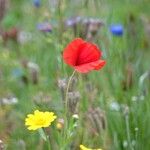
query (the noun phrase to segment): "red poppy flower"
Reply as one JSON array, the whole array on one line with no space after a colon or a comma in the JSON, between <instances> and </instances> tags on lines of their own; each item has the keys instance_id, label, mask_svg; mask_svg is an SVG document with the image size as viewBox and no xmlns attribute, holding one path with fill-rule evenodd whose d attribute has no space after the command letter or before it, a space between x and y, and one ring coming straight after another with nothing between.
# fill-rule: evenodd
<instances>
[{"instance_id":1,"label":"red poppy flower","mask_svg":"<svg viewBox=\"0 0 150 150\"><path fill-rule=\"evenodd\" d=\"M86 73L92 70L98 70L102 68L105 64L106 63L105 61L100 59L102 54L102 53L96 45L85 41L80 38L76 38L76 39L69 43L64 50L63 54L63 58L65 62L66 63L72 67L77 71L81 73Z\"/></svg>"}]
</instances>

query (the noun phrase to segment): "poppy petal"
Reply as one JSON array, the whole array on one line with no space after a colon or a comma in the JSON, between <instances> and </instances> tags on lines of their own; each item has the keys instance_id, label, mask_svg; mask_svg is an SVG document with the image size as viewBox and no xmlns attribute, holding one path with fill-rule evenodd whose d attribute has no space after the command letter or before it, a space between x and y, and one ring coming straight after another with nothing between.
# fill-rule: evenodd
<instances>
[{"instance_id":1,"label":"poppy petal","mask_svg":"<svg viewBox=\"0 0 150 150\"><path fill-rule=\"evenodd\" d=\"M75 66L76 65L76 61L78 57L79 49L79 47L86 41L84 41L80 38L76 38L76 39L69 43L65 49L64 48L63 57L64 61L68 64L72 66Z\"/></svg>"},{"instance_id":2,"label":"poppy petal","mask_svg":"<svg viewBox=\"0 0 150 150\"><path fill-rule=\"evenodd\" d=\"M104 60L99 60L97 61L96 61L89 63L77 66L74 67L76 71L82 73L86 73L92 70L98 70L102 68L106 63Z\"/></svg>"},{"instance_id":3,"label":"poppy petal","mask_svg":"<svg viewBox=\"0 0 150 150\"><path fill-rule=\"evenodd\" d=\"M106 63L106 61L104 60L99 60L99 64L97 66L96 65L94 69L97 70L101 69Z\"/></svg>"},{"instance_id":4,"label":"poppy petal","mask_svg":"<svg viewBox=\"0 0 150 150\"><path fill-rule=\"evenodd\" d=\"M78 56L77 60L76 65L79 65L88 63L93 62L99 60L102 54L98 47L94 44L87 42L86 42L82 44L79 49Z\"/></svg>"}]
</instances>

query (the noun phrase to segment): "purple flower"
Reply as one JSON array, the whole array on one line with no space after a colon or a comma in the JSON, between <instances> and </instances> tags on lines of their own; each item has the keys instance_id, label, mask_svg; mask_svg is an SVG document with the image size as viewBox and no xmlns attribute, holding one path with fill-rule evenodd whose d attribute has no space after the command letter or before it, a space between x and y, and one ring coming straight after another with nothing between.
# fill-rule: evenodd
<instances>
[{"instance_id":1,"label":"purple flower","mask_svg":"<svg viewBox=\"0 0 150 150\"><path fill-rule=\"evenodd\" d=\"M40 31L45 32L51 32L52 31L52 27L50 23L46 22L42 23L40 23L37 25L37 29Z\"/></svg>"},{"instance_id":2,"label":"purple flower","mask_svg":"<svg viewBox=\"0 0 150 150\"><path fill-rule=\"evenodd\" d=\"M77 17L75 17L67 19L65 23L67 27L71 27L76 25L81 21L81 17L79 16Z\"/></svg>"},{"instance_id":3,"label":"purple flower","mask_svg":"<svg viewBox=\"0 0 150 150\"><path fill-rule=\"evenodd\" d=\"M41 5L41 0L33 0L33 3L35 7L40 7Z\"/></svg>"},{"instance_id":4,"label":"purple flower","mask_svg":"<svg viewBox=\"0 0 150 150\"><path fill-rule=\"evenodd\" d=\"M114 24L110 26L110 31L113 35L118 36L122 36L124 31L123 25L119 24Z\"/></svg>"}]
</instances>

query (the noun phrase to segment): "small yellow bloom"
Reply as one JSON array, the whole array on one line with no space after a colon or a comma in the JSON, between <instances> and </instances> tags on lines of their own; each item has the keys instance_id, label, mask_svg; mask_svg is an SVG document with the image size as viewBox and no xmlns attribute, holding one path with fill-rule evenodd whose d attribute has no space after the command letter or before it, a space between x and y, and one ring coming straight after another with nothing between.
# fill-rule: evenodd
<instances>
[{"instance_id":1,"label":"small yellow bloom","mask_svg":"<svg viewBox=\"0 0 150 150\"><path fill-rule=\"evenodd\" d=\"M94 149L88 148L83 145L80 145L80 150L103 150L101 149Z\"/></svg>"},{"instance_id":2,"label":"small yellow bloom","mask_svg":"<svg viewBox=\"0 0 150 150\"><path fill-rule=\"evenodd\" d=\"M56 125L57 129L61 130L64 126L64 119L63 118L59 118L57 121L57 124Z\"/></svg>"},{"instance_id":3,"label":"small yellow bloom","mask_svg":"<svg viewBox=\"0 0 150 150\"><path fill-rule=\"evenodd\" d=\"M51 124L56 118L56 117L53 112L42 112L38 110L36 110L35 109L34 114L28 114L26 119L25 120L25 125L28 126L28 130L36 130L43 127L47 127L51 125Z\"/></svg>"},{"instance_id":4,"label":"small yellow bloom","mask_svg":"<svg viewBox=\"0 0 150 150\"><path fill-rule=\"evenodd\" d=\"M58 122L56 125L57 129L61 130L63 127L63 125L62 124Z\"/></svg>"}]
</instances>

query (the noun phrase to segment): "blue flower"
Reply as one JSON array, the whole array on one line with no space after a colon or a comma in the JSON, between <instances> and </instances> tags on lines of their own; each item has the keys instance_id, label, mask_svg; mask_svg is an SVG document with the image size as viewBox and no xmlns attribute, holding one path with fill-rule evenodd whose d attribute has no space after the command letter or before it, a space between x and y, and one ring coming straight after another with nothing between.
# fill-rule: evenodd
<instances>
[{"instance_id":1,"label":"blue flower","mask_svg":"<svg viewBox=\"0 0 150 150\"><path fill-rule=\"evenodd\" d=\"M124 31L123 25L119 24L114 24L110 26L110 32L114 35L118 36L122 36Z\"/></svg>"},{"instance_id":2,"label":"blue flower","mask_svg":"<svg viewBox=\"0 0 150 150\"><path fill-rule=\"evenodd\" d=\"M47 22L43 22L45 23L40 23L37 25L37 29L40 31L45 32L51 32L52 30L51 24Z\"/></svg>"},{"instance_id":3,"label":"blue flower","mask_svg":"<svg viewBox=\"0 0 150 150\"><path fill-rule=\"evenodd\" d=\"M36 7L40 7L41 5L41 0L33 0L34 6Z\"/></svg>"},{"instance_id":4,"label":"blue flower","mask_svg":"<svg viewBox=\"0 0 150 150\"><path fill-rule=\"evenodd\" d=\"M12 71L12 73L13 77L18 78L23 76L24 74L23 70L19 68L14 68Z\"/></svg>"}]
</instances>

